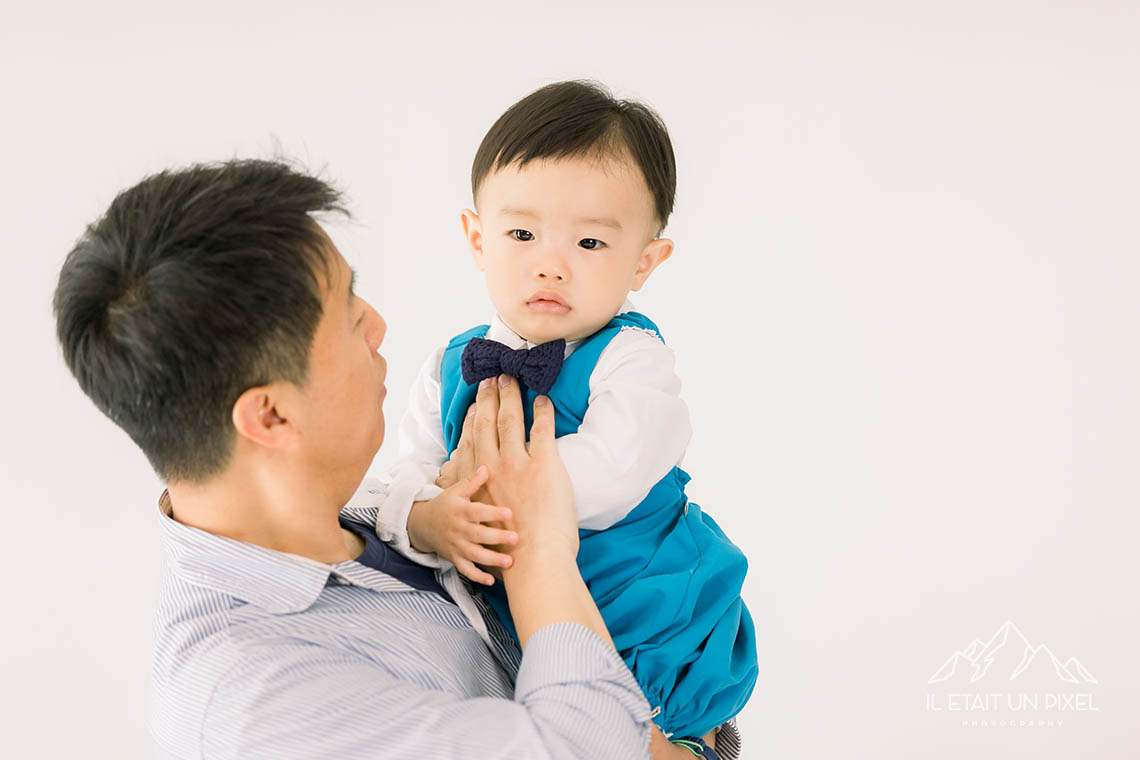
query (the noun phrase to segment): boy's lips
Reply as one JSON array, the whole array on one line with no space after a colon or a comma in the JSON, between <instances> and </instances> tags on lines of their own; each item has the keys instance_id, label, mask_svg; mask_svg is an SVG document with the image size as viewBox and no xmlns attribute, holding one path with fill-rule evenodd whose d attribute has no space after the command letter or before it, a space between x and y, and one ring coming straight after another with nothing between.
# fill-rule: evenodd
<instances>
[{"instance_id":1,"label":"boy's lips","mask_svg":"<svg viewBox=\"0 0 1140 760\"><path fill-rule=\"evenodd\" d=\"M533 294L527 301L527 306L530 310L543 313L560 314L564 314L569 312L570 308L563 298L554 291L546 290L542 290Z\"/></svg>"}]
</instances>

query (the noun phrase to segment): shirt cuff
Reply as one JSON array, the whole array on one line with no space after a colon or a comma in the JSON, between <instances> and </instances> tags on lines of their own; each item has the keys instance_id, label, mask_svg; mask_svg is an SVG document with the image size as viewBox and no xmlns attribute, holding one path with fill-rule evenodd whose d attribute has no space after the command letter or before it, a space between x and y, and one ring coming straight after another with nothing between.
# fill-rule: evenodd
<instances>
[{"instance_id":1,"label":"shirt cuff","mask_svg":"<svg viewBox=\"0 0 1140 760\"><path fill-rule=\"evenodd\" d=\"M421 565L436 568L442 567L445 561L436 554L421 552L411 546L407 530L408 517L414 502L429 500L442 493L442 489L433 483L423 484L410 479L396 479L390 485L387 496L378 511L376 529L378 537L404 556Z\"/></svg>"}]
</instances>

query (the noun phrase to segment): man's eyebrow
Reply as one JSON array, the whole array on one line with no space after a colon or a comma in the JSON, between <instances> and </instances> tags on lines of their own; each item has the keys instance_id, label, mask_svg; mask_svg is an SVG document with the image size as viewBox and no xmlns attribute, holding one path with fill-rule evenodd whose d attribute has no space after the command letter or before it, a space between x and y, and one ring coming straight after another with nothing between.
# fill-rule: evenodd
<instances>
[{"instance_id":1,"label":"man's eyebrow","mask_svg":"<svg viewBox=\"0 0 1140 760\"><path fill-rule=\"evenodd\" d=\"M575 222L609 227L620 231L623 229L621 224L617 220L607 217L579 217ZM501 215L520 216L538 218L538 215L533 211L528 209L514 208L505 208L500 211Z\"/></svg>"}]
</instances>

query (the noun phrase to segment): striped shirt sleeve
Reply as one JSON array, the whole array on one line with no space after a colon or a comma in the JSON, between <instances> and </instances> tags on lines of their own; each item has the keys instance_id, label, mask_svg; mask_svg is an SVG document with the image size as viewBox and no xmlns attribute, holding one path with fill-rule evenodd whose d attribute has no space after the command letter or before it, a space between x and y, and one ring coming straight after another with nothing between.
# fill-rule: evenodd
<instances>
[{"instance_id":1,"label":"striped shirt sleeve","mask_svg":"<svg viewBox=\"0 0 1140 760\"><path fill-rule=\"evenodd\" d=\"M648 758L649 707L633 677L617 654L586 627L562 622L545 627L531 638L522 658L514 700L483 697L463 700L452 691L424 688L371 659L290 638L250 646L220 682L207 708L203 730L203 757L209 759L369 758L408 757L445 760L516 758L567 760L578 758Z\"/></svg>"}]
</instances>

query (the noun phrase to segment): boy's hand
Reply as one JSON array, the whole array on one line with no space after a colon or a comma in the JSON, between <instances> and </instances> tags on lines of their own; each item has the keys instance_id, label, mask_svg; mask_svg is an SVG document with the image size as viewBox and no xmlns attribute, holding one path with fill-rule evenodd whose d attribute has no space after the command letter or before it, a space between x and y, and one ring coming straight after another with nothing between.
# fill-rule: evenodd
<instances>
[{"instance_id":1,"label":"boy's hand","mask_svg":"<svg viewBox=\"0 0 1140 760\"><path fill-rule=\"evenodd\" d=\"M408 518L408 534L411 544L419 551L435 553L453 563L460 573L478 584L493 585L494 577L476 567L476 563L488 566L509 567L512 562L511 556L491 550L488 546L516 544L518 539L516 532L484 524L511 519L511 510L471 500L487 481L488 468L484 466L450 486L434 499L414 504Z\"/></svg>"}]
</instances>

